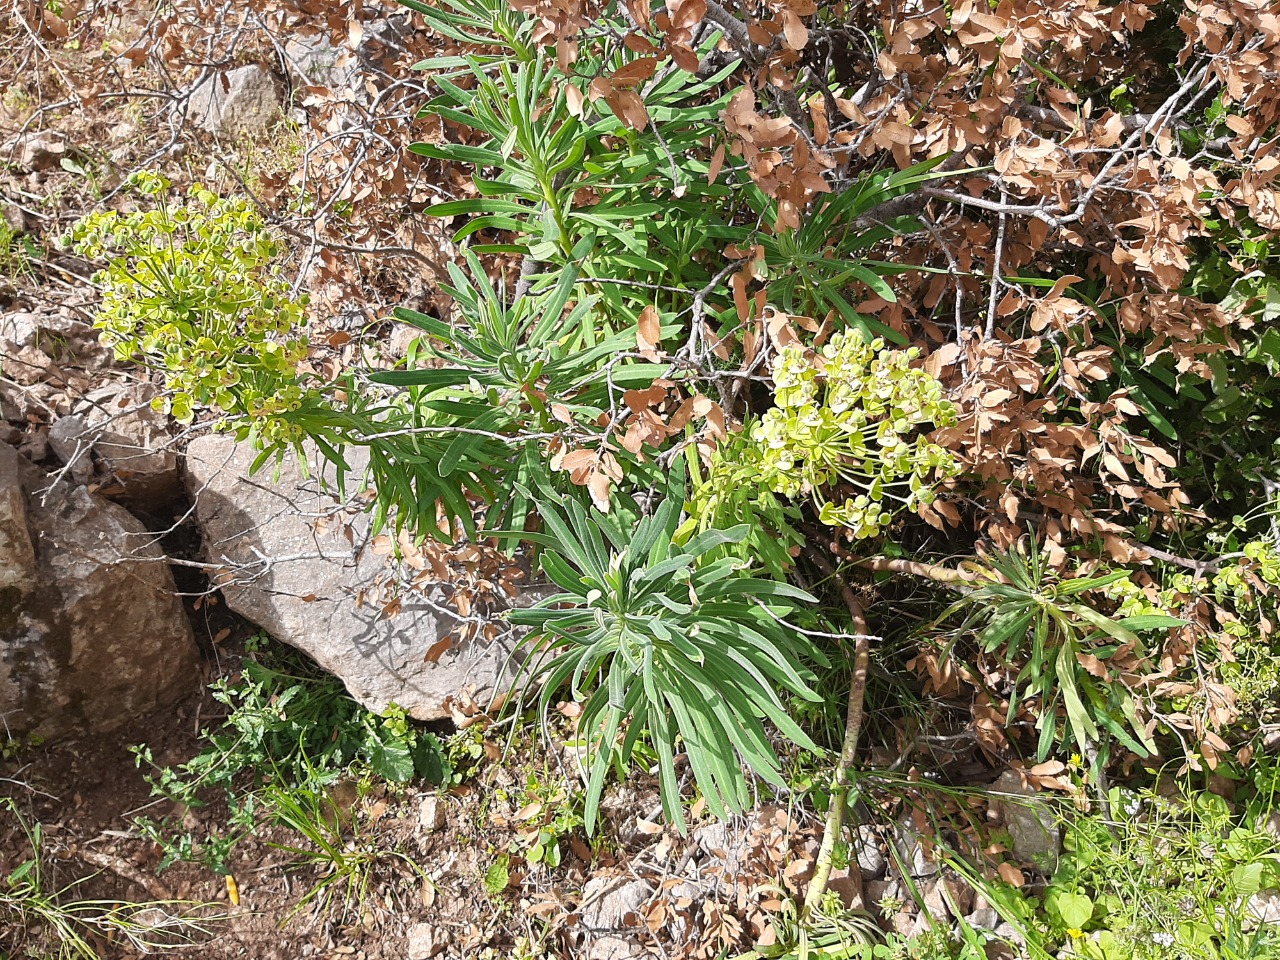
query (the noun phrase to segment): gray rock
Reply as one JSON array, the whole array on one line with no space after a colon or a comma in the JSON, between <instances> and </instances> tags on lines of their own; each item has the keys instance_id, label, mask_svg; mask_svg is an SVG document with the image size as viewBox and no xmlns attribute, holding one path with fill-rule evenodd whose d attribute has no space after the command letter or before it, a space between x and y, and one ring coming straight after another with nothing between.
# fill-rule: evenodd
<instances>
[{"instance_id":1,"label":"gray rock","mask_svg":"<svg viewBox=\"0 0 1280 960\"><path fill-rule=\"evenodd\" d=\"M368 515L349 516L335 510L335 498L313 478L327 472L318 455L311 454L313 480L306 480L291 456L274 473L271 464L249 476L255 450L220 434L193 440L187 449L185 483L204 537L206 561L223 565L220 581L228 607L280 640L305 652L345 683L353 698L379 713L395 703L420 720L447 719L451 702L471 697L484 707L495 693L507 690L516 673L510 661L515 643L509 634L490 642L478 639L456 644L431 661L426 658L433 645L456 629L443 590L434 586L425 597L404 593L398 614L383 617L380 602L360 603L362 590L375 597L377 580L391 575L386 559L370 548ZM350 449L346 455L355 473L350 483L355 485L367 462L361 449Z\"/></svg>"},{"instance_id":2,"label":"gray rock","mask_svg":"<svg viewBox=\"0 0 1280 960\"><path fill-rule=\"evenodd\" d=\"M16 349L27 346L33 346L37 344L40 315L23 311L0 316L0 344L11 349Z\"/></svg>"},{"instance_id":3,"label":"gray rock","mask_svg":"<svg viewBox=\"0 0 1280 960\"><path fill-rule=\"evenodd\" d=\"M1002 922L998 913L990 905L985 905L976 909L965 918L967 923L976 929L994 931Z\"/></svg>"},{"instance_id":4,"label":"gray rock","mask_svg":"<svg viewBox=\"0 0 1280 960\"><path fill-rule=\"evenodd\" d=\"M43 171L58 167L67 153L67 136L57 130L35 130L21 135L7 145L14 162L22 169L30 171Z\"/></svg>"},{"instance_id":5,"label":"gray rock","mask_svg":"<svg viewBox=\"0 0 1280 960\"><path fill-rule=\"evenodd\" d=\"M1249 916L1257 923L1271 925L1280 924L1280 891L1272 890L1265 890L1252 895L1247 902L1246 909Z\"/></svg>"},{"instance_id":6,"label":"gray rock","mask_svg":"<svg viewBox=\"0 0 1280 960\"><path fill-rule=\"evenodd\" d=\"M837 895L842 905L847 908L860 908L862 904L859 896L865 896L865 885L860 878L855 878L848 867L832 869L827 882L827 890ZM801 879L806 880L811 876L811 872L806 870Z\"/></svg>"},{"instance_id":7,"label":"gray rock","mask_svg":"<svg viewBox=\"0 0 1280 960\"><path fill-rule=\"evenodd\" d=\"M25 213L21 207L12 203L0 204L0 215L6 228L13 234L18 235L25 233L28 227Z\"/></svg>"},{"instance_id":8,"label":"gray rock","mask_svg":"<svg viewBox=\"0 0 1280 960\"><path fill-rule=\"evenodd\" d=\"M50 375L55 363L53 358L37 347L6 348L0 343L0 372L21 386L30 387L47 382L54 378Z\"/></svg>"},{"instance_id":9,"label":"gray rock","mask_svg":"<svg viewBox=\"0 0 1280 960\"><path fill-rule=\"evenodd\" d=\"M43 462L49 457L49 449L46 431L39 429L30 429L22 437L18 447L19 452L30 462Z\"/></svg>"},{"instance_id":10,"label":"gray rock","mask_svg":"<svg viewBox=\"0 0 1280 960\"><path fill-rule=\"evenodd\" d=\"M964 916L972 910L974 899L974 890L959 879L949 875L940 875L922 885L924 907L931 917L939 923L949 923L952 916Z\"/></svg>"},{"instance_id":11,"label":"gray rock","mask_svg":"<svg viewBox=\"0 0 1280 960\"><path fill-rule=\"evenodd\" d=\"M644 907L654 895L654 890L646 881L622 877L603 876L590 879L585 886L579 911L582 926L589 931L615 931L633 928L643 924L642 915Z\"/></svg>"},{"instance_id":12,"label":"gray rock","mask_svg":"<svg viewBox=\"0 0 1280 960\"><path fill-rule=\"evenodd\" d=\"M78 483L85 484L94 476L94 468L92 456L93 442L82 417L74 415L60 418L48 430L48 439L50 448L67 469L67 473Z\"/></svg>"},{"instance_id":13,"label":"gray rock","mask_svg":"<svg viewBox=\"0 0 1280 960\"><path fill-rule=\"evenodd\" d=\"M195 684L198 655L190 625L175 591L172 575L152 537L123 508L81 488L62 484L46 492L51 479L7 446L0 446L0 704L9 731L50 737L75 732L107 733L171 702Z\"/></svg>"},{"instance_id":14,"label":"gray rock","mask_svg":"<svg viewBox=\"0 0 1280 960\"><path fill-rule=\"evenodd\" d=\"M285 44L284 53L287 64L302 79L308 83L328 88L335 92L354 83L361 71L361 66L355 53L348 48L331 43L325 31L311 34L296 33Z\"/></svg>"},{"instance_id":15,"label":"gray rock","mask_svg":"<svg viewBox=\"0 0 1280 960\"><path fill-rule=\"evenodd\" d=\"M103 367L111 362L112 352L102 345L96 332L89 324L62 313L16 312L0 316L0 357L15 358L25 351L41 351L50 359L90 368Z\"/></svg>"},{"instance_id":16,"label":"gray rock","mask_svg":"<svg viewBox=\"0 0 1280 960\"><path fill-rule=\"evenodd\" d=\"M708 865L714 865L722 868L725 875L731 877L741 873L744 859L749 853L749 845L746 840L746 832L740 829L732 829L727 822L716 820L694 829L691 833L691 838L706 856Z\"/></svg>"},{"instance_id":17,"label":"gray rock","mask_svg":"<svg viewBox=\"0 0 1280 960\"><path fill-rule=\"evenodd\" d=\"M930 852L926 851L924 839L915 826L914 819L909 810L898 819L898 848L904 862L912 877L922 877L931 876L939 872L940 866L933 860Z\"/></svg>"},{"instance_id":18,"label":"gray rock","mask_svg":"<svg viewBox=\"0 0 1280 960\"><path fill-rule=\"evenodd\" d=\"M207 78L192 90L186 106L188 118L200 128L219 138L262 133L280 118L283 104L279 80L263 65L249 64Z\"/></svg>"},{"instance_id":19,"label":"gray rock","mask_svg":"<svg viewBox=\"0 0 1280 960\"><path fill-rule=\"evenodd\" d=\"M447 814L445 806L437 795L431 794L421 798L419 804L418 822L420 827L423 831L430 832L438 830L444 827L447 821Z\"/></svg>"},{"instance_id":20,"label":"gray rock","mask_svg":"<svg viewBox=\"0 0 1280 960\"><path fill-rule=\"evenodd\" d=\"M326 88L335 99L369 105L373 95L364 82L369 75L398 76L395 64L397 59L407 53L414 28L410 18L402 13L376 17L363 23L354 49L348 42L334 44L324 26L307 33L295 33L285 45L284 56L288 69L305 83Z\"/></svg>"},{"instance_id":21,"label":"gray rock","mask_svg":"<svg viewBox=\"0 0 1280 960\"><path fill-rule=\"evenodd\" d=\"M866 904L868 908L876 905L886 900L893 901L901 901L903 897L903 887L901 881L897 879L891 880L869 881L864 886Z\"/></svg>"},{"instance_id":22,"label":"gray rock","mask_svg":"<svg viewBox=\"0 0 1280 960\"><path fill-rule=\"evenodd\" d=\"M94 451L103 468L123 487L123 499L135 510L155 515L163 513L180 495L182 487L172 428L168 417L152 409L150 403L159 390L151 383L128 384L117 382L91 392L76 408L94 445Z\"/></svg>"},{"instance_id":23,"label":"gray rock","mask_svg":"<svg viewBox=\"0 0 1280 960\"><path fill-rule=\"evenodd\" d=\"M873 826L865 824L858 827L853 842L856 859L863 879L868 881L880 879L885 875L887 864L878 833Z\"/></svg>"},{"instance_id":24,"label":"gray rock","mask_svg":"<svg viewBox=\"0 0 1280 960\"><path fill-rule=\"evenodd\" d=\"M435 929L432 925L425 923L417 923L410 929L407 942L406 953L408 960L429 960L437 952Z\"/></svg>"},{"instance_id":25,"label":"gray rock","mask_svg":"<svg viewBox=\"0 0 1280 960\"><path fill-rule=\"evenodd\" d=\"M988 788L997 795L993 806L1000 814L1012 841L1013 853L1021 860L1034 863L1046 874L1051 874L1057 866L1061 841L1061 832L1051 804L1023 781L1017 770L1007 770Z\"/></svg>"},{"instance_id":26,"label":"gray rock","mask_svg":"<svg viewBox=\"0 0 1280 960\"><path fill-rule=\"evenodd\" d=\"M1007 922L1001 922L993 931L996 936L1008 942L1017 946L1021 946L1024 942L1024 938L1014 926Z\"/></svg>"},{"instance_id":27,"label":"gray rock","mask_svg":"<svg viewBox=\"0 0 1280 960\"><path fill-rule=\"evenodd\" d=\"M641 956L644 951L634 942L611 936L604 936L592 940L586 948L583 955L585 960L631 960L631 958Z\"/></svg>"}]
</instances>

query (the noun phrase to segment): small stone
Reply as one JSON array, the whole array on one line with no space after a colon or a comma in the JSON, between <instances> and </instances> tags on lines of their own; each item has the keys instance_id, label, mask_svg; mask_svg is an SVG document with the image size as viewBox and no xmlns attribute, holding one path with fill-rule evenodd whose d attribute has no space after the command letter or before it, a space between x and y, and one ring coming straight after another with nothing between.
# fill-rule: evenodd
<instances>
[{"instance_id":1,"label":"small stone","mask_svg":"<svg viewBox=\"0 0 1280 960\"><path fill-rule=\"evenodd\" d=\"M67 152L67 138L62 132L51 130L30 131L10 143L9 147L15 163L21 168L31 171L43 171L58 167Z\"/></svg>"},{"instance_id":2,"label":"small stone","mask_svg":"<svg viewBox=\"0 0 1280 960\"><path fill-rule=\"evenodd\" d=\"M14 350L6 350L0 347L0 373L23 386L33 386L50 380L50 370L54 365L54 359L36 346L25 346Z\"/></svg>"},{"instance_id":3,"label":"small stone","mask_svg":"<svg viewBox=\"0 0 1280 960\"><path fill-rule=\"evenodd\" d=\"M566 775L566 785L571 792L580 789L587 777L586 764L588 753L588 747L583 743L570 743L563 744L562 749L561 761Z\"/></svg>"},{"instance_id":4,"label":"small stone","mask_svg":"<svg viewBox=\"0 0 1280 960\"><path fill-rule=\"evenodd\" d=\"M579 911L583 927L592 931L606 931L627 929L638 925L643 908L653 895L653 889L644 880L632 880L625 877L605 877L593 877L585 886Z\"/></svg>"},{"instance_id":5,"label":"small stone","mask_svg":"<svg viewBox=\"0 0 1280 960\"><path fill-rule=\"evenodd\" d=\"M17 379L22 366L17 360L26 351L35 351L50 359L86 367L99 367L107 365L111 358L111 351L102 345L96 332L88 324L69 316L45 313L17 312L0 316L0 357L4 357L6 374ZM14 372L10 371L11 360Z\"/></svg>"},{"instance_id":6,"label":"small stone","mask_svg":"<svg viewBox=\"0 0 1280 960\"><path fill-rule=\"evenodd\" d=\"M27 312L17 312L0 316L0 343L11 350L37 345L39 340L40 318L38 314Z\"/></svg>"},{"instance_id":7,"label":"small stone","mask_svg":"<svg viewBox=\"0 0 1280 960\"><path fill-rule=\"evenodd\" d=\"M943 881L953 909L959 916L963 916L974 910L976 894L973 888L957 876L949 875Z\"/></svg>"},{"instance_id":8,"label":"small stone","mask_svg":"<svg viewBox=\"0 0 1280 960\"><path fill-rule=\"evenodd\" d=\"M1001 924L1001 917L991 906L987 905L976 909L965 918L967 923L976 929L988 930L993 931Z\"/></svg>"},{"instance_id":9,"label":"small stone","mask_svg":"<svg viewBox=\"0 0 1280 960\"><path fill-rule=\"evenodd\" d=\"M842 905L847 908L860 908L862 904L859 898L859 887L863 885L856 881L847 869L836 868L832 870L827 883L827 889L838 896Z\"/></svg>"},{"instance_id":10,"label":"small stone","mask_svg":"<svg viewBox=\"0 0 1280 960\"><path fill-rule=\"evenodd\" d=\"M865 897L868 908L886 901L896 902L902 900L902 885L898 879L869 881L864 886Z\"/></svg>"},{"instance_id":11,"label":"small stone","mask_svg":"<svg viewBox=\"0 0 1280 960\"><path fill-rule=\"evenodd\" d=\"M909 940L924 937L935 927L935 921L927 910L919 910L915 915L907 936Z\"/></svg>"},{"instance_id":12,"label":"small stone","mask_svg":"<svg viewBox=\"0 0 1280 960\"><path fill-rule=\"evenodd\" d=\"M4 224L12 235L24 234L27 230L26 215L21 207L16 204L9 203L0 206L0 214L3 218Z\"/></svg>"},{"instance_id":13,"label":"small stone","mask_svg":"<svg viewBox=\"0 0 1280 960\"><path fill-rule=\"evenodd\" d=\"M1016 945L1021 945L1025 940L1014 926L1007 922L1001 922L994 930L995 935L1000 938Z\"/></svg>"},{"instance_id":14,"label":"small stone","mask_svg":"<svg viewBox=\"0 0 1280 960\"><path fill-rule=\"evenodd\" d=\"M287 41L284 48L285 59L291 69L307 82L328 88L335 92L352 84L360 73L360 66L354 54L349 50L332 44L324 32L312 34L297 34Z\"/></svg>"},{"instance_id":15,"label":"small stone","mask_svg":"<svg viewBox=\"0 0 1280 960\"><path fill-rule=\"evenodd\" d=\"M280 118L282 109L280 85L274 74L262 65L252 64L209 77L192 90L187 103L187 115L200 128L218 137L229 137L263 132Z\"/></svg>"},{"instance_id":16,"label":"small stone","mask_svg":"<svg viewBox=\"0 0 1280 960\"><path fill-rule=\"evenodd\" d=\"M932 858L931 853L925 849L924 839L915 827L912 815L908 812L899 819L898 824L902 848L906 854L906 865L912 877L932 876L938 872L940 867Z\"/></svg>"},{"instance_id":17,"label":"small stone","mask_svg":"<svg viewBox=\"0 0 1280 960\"><path fill-rule=\"evenodd\" d=\"M46 430L38 429L32 429L27 431L17 447L18 451L25 459L34 463L44 462L48 457L50 452Z\"/></svg>"},{"instance_id":18,"label":"small stone","mask_svg":"<svg viewBox=\"0 0 1280 960\"><path fill-rule=\"evenodd\" d=\"M874 827L864 824L858 828L853 843L856 859L863 878L867 881L881 879L885 874L888 865L881 845L879 836Z\"/></svg>"},{"instance_id":19,"label":"small stone","mask_svg":"<svg viewBox=\"0 0 1280 960\"><path fill-rule=\"evenodd\" d=\"M901 910L892 917L892 925L894 932L903 937L912 937L918 916L906 910Z\"/></svg>"},{"instance_id":20,"label":"small stone","mask_svg":"<svg viewBox=\"0 0 1280 960\"><path fill-rule=\"evenodd\" d=\"M417 923L409 931L406 953L408 960L430 960L436 952L435 931L431 925L426 923Z\"/></svg>"},{"instance_id":21,"label":"small stone","mask_svg":"<svg viewBox=\"0 0 1280 960\"><path fill-rule=\"evenodd\" d=\"M1247 904L1247 911L1255 921L1261 924L1280 924L1280 891L1272 890L1265 890L1251 896Z\"/></svg>"},{"instance_id":22,"label":"small stone","mask_svg":"<svg viewBox=\"0 0 1280 960\"><path fill-rule=\"evenodd\" d=\"M437 795L434 794L420 798L418 820L422 830L428 832L438 830L444 827L447 821L446 811L444 806Z\"/></svg>"},{"instance_id":23,"label":"small stone","mask_svg":"<svg viewBox=\"0 0 1280 960\"><path fill-rule=\"evenodd\" d=\"M407 355L411 346L423 335L422 331L405 323L397 323L392 328L388 337L385 349L386 356L391 359L401 359Z\"/></svg>"},{"instance_id":24,"label":"small stone","mask_svg":"<svg viewBox=\"0 0 1280 960\"><path fill-rule=\"evenodd\" d=\"M1274 755L1280 752L1280 726L1273 726L1264 733L1262 746L1263 752L1270 755Z\"/></svg>"},{"instance_id":25,"label":"small stone","mask_svg":"<svg viewBox=\"0 0 1280 960\"><path fill-rule=\"evenodd\" d=\"M922 885L924 905L930 916L940 923L948 923L953 916L963 916L972 910L974 899L973 889L954 876L944 875Z\"/></svg>"},{"instance_id":26,"label":"small stone","mask_svg":"<svg viewBox=\"0 0 1280 960\"><path fill-rule=\"evenodd\" d=\"M586 960L628 960L637 955L636 949L631 942L611 936L605 936L593 940L586 949L584 956Z\"/></svg>"},{"instance_id":27,"label":"small stone","mask_svg":"<svg viewBox=\"0 0 1280 960\"><path fill-rule=\"evenodd\" d=\"M1052 873L1057 867L1061 837L1056 818L1048 802L1025 783L1017 770L1006 770L989 788L994 794L1002 794L992 806L999 811L1012 842L1013 852L1018 859L1036 864L1046 875Z\"/></svg>"},{"instance_id":28,"label":"small stone","mask_svg":"<svg viewBox=\"0 0 1280 960\"><path fill-rule=\"evenodd\" d=\"M942 879L938 878L924 886L922 899L925 910L931 918L939 923L946 923L950 918L950 910L942 890Z\"/></svg>"}]
</instances>

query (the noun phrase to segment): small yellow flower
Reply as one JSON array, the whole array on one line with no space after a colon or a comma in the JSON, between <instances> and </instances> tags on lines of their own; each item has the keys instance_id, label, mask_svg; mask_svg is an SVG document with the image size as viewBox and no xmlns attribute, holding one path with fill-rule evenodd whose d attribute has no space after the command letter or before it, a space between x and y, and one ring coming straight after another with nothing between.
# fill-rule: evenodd
<instances>
[{"instance_id":1,"label":"small yellow flower","mask_svg":"<svg viewBox=\"0 0 1280 960\"><path fill-rule=\"evenodd\" d=\"M1082 930L1075 928L1070 928L1065 932L1075 941L1084 937L1084 933Z\"/></svg>"}]
</instances>

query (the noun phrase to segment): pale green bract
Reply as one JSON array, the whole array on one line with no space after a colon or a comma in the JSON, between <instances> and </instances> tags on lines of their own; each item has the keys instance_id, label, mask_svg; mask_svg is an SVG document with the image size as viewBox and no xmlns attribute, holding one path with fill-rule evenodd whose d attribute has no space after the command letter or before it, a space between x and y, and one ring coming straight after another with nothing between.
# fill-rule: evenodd
<instances>
[{"instance_id":1,"label":"pale green bract","mask_svg":"<svg viewBox=\"0 0 1280 960\"><path fill-rule=\"evenodd\" d=\"M959 472L952 454L928 439L928 430L956 423L955 407L944 397L942 385L925 371L911 366L920 351L887 349L883 339L867 340L856 331L836 333L817 355L795 342L782 348L774 365L775 405L756 423L743 427L744 438L734 443L734 456L715 459L710 481L697 487L693 514L707 518L710 527L743 487L753 487L793 500L809 496L818 506L822 523L845 527L858 539L879 536L898 511L933 502L936 483ZM845 483L856 490L839 502L829 498ZM737 504L734 519L743 519Z\"/></svg>"},{"instance_id":2,"label":"pale green bract","mask_svg":"<svg viewBox=\"0 0 1280 960\"><path fill-rule=\"evenodd\" d=\"M111 210L88 215L74 226L70 239L77 254L107 262L93 279L102 287L102 302L95 325L120 360L139 360L163 371L169 395L157 399L155 407L184 423L192 421L200 407L212 407L250 427L247 434L265 446L298 442L306 431L287 416L320 396L299 377L298 366L307 356L308 342L298 331L305 325L306 295L294 296L276 265L281 250L252 204L245 200L224 198L199 185L191 187L184 203L175 206L166 200L171 181L153 172L134 176L132 184L142 196L154 198L155 208L123 214Z\"/></svg>"}]
</instances>

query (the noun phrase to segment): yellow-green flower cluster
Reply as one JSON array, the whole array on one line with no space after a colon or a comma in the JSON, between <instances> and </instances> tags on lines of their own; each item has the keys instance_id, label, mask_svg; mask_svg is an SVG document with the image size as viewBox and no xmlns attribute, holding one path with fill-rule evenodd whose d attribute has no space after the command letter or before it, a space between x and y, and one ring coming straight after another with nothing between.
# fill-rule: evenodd
<instances>
[{"instance_id":1,"label":"yellow-green flower cluster","mask_svg":"<svg viewBox=\"0 0 1280 960\"><path fill-rule=\"evenodd\" d=\"M70 237L76 252L91 259L106 259L106 267L94 276L104 295L95 325L118 358L138 360L163 370L169 394L156 400L156 407L188 423L202 406L214 408L250 425L250 433L266 444L300 440L302 430L288 418L314 394L299 378L298 365L307 355L307 338L299 332L305 324L306 295L295 297L275 265L281 250L254 207L245 200L222 198L200 185L192 186L183 204L173 205L165 200L171 182L156 173L137 174L132 181L138 193L155 199L155 208L123 214L111 210L87 216L76 224Z\"/></svg>"},{"instance_id":2,"label":"yellow-green flower cluster","mask_svg":"<svg viewBox=\"0 0 1280 960\"><path fill-rule=\"evenodd\" d=\"M936 482L957 472L953 456L926 436L929 427L953 425L956 415L939 382L925 371L910 366L919 351L887 349L882 340L867 341L855 333L837 333L816 357L796 343L782 349L774 365L775 405L750 431L758 482L774 492L792 499L811 495L819 504L822 523L848 527L859 539L877 535L888 525L897 509L932 502ZM843 483L858 490L838 504L827 497Z\"/></svg>"}]
</instances>

